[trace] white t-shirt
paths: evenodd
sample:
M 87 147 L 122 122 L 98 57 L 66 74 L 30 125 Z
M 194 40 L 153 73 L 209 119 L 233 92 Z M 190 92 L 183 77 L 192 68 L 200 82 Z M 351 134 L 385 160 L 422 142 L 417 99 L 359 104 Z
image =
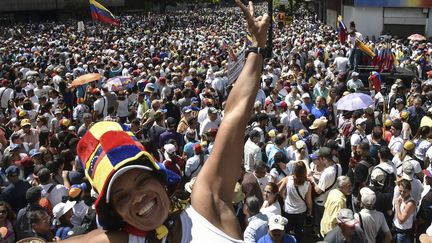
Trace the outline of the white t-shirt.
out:
M 117 112 L 117 116 L 122 117 L 127 117 L 129 114 L 129 102 L 127 98 L 123 100 L 117 100 L 118 104 Z
M 370 144 L 370 142 L 367 138 L 366 134 L 361 134 L 357 131 L 355 131 L 352 135 L 350 140 L 351 146 L 357 146 L 363 142 L 366 142 Z
M 361 217 L 362 227 L 365 234 L 367 241 L 365 242 L 375 242 L 375 239 L 380 229 L 385 233 L 390 231 L 389 230 L 389 229 L 384 216 L 383 213 L 375 210 L 371 210 L 363 208 L 358 214 L 355 214 L 355 218 L 358 219 L 360 218 L 359 215 L 360 213 Z
M 314 200 L 317 205 L 324 206 L 326 200 L 329 192 L 332 189 L 336 187 L 336 183 L 334 183 L 338 176 L 342 175 L 342 169 L 340 164 L 335 164 L 330 166 L 329 166 L 323 170 L 318 183 L 318 187 L 323 191 L 325 191 L 315 198 Z M 337 175 L 336 172 L 336 166 L 337 168 Z M 332 188 L 330 186 L 333 184 Z
M 98 98 L 94 103 L 93 108 L 96 112 L 97 115 L 100 115 L 103 111 L 103 115 L 104 117 L 107 116 L 108 101 L 107 101 L 106 97 L 100 97 L 102 98 Z
M 388 146 L 390 150 L 393 154 L 399 153 L 403 151 L 403 140 L 401 136 L 395 137 L 396 136 L 392 136 L 391 138 Z
M 281 207 L 278 201 L 276 200 L 273 204 L 268 206 L 264 208 L 261 208 L 260 212 L 265 215 L 266 215 L 268 219 L 272 216 L 275 215 L 281 215 Z M 264 201 L 263 205 L 267 205 L 268 204 L 267 200 L 265 201 Z
M 344 57 L 339 56 L 335 58 L 334 62 L 336 65 L 336 70 L 340 72 L 346 72 L 348 63 L 349 63 L 349 59 L 345 57 Z

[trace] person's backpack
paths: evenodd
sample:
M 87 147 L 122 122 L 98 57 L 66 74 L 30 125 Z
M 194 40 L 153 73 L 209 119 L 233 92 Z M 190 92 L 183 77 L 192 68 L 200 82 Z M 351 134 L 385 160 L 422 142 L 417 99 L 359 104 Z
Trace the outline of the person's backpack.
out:
M 55 184 L 52 184 L 49 188 L 46 194 L 44 196 L 43 195 L 39 201 L 39 205 L 46 210 L 49 215 L 53 215 L 52 214 L 53 207 L 48 198 L 50 194 L 55 187 Z

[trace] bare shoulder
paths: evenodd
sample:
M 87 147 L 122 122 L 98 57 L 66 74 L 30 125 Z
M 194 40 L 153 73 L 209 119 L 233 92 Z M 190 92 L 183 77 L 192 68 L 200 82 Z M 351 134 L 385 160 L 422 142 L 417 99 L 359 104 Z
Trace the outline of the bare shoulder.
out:
M 84 235 L 73 237 L 61 242 L 72 243 L 84 243 L 82 242 L 91 243 L 120 243 L 124 242 L 127 243 L 128 241 L 128 234 L 124 232 L 120 231 L 116 231 L 108 232 L 101 230 L 97 229 L 99 230 L 94 230 Z

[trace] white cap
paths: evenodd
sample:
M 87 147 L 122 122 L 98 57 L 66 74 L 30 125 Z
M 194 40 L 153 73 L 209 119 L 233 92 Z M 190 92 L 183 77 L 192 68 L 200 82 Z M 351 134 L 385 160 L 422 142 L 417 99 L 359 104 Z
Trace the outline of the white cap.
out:
M 288 220 L 280 215 L 272 215 L 269 220 L 268 224 L 269 228 L 270 231 L 277 230 L 284 230 L 285 228 L 285 226 L 288 222 Z
M 70 210 L 75 206 L 76 202 L 77 201 L 68 201 L 65 203 L 61 202 L 54 206 L 53 211 L 53 215 L 55 219 L 54 224 L 56 225 L 60 224 L 60 217 L 67 213 Z
M 310 98 L 310 97 L 309 93 L 305 93 L 301 96 L 302 100 L 304 98 Z
M 361 124 L 367 121 L 367 118 L 360 117 L 362 118 L 358 118 L 355 123 L 356 125 L 356 126 Z
M 366 206 L 371 206 L 375 205 L 376 200 L 376 196 L 374 191 L 367 187 L 363 187 L 360 191 L 361 199 L 362 204 Z
M 351 76 L 353 76 L 351 77 L 357 76 L 358 78 L 359 74 L 358 72 L 352 72 Z

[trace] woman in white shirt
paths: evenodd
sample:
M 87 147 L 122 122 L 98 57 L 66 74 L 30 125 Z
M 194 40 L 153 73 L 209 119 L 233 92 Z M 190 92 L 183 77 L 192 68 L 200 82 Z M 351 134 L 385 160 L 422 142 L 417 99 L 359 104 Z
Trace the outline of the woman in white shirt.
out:
M 269 218 L 273 215 L 281 215 L 281 210 L 280 197 L 278 191 L 278 187 L 275 183 L 271 182 L 270 182 L 265 186 L 263 194 L 264 196 L 264 200 L 265 200 L 261 208 L 260 212 L 264 214 Z
M 293 171 L 293 175 L 288 176 L 286 180 L 286 186 L 282 187 L 282 190 L 286 189 L 284 193 L 285 197 L 284 210 L 287 214 L 286 216 L 288 220 L 287 231 L 294 231 L 294 234 L 298 242 L 301 242 L 302 230 L 306 219 L 306 215 L 310 215 L 312 211 L 312 187 L 307 179 L 307 170 L 305 165 L 302 161 L 298 161 L 294 163 Z

